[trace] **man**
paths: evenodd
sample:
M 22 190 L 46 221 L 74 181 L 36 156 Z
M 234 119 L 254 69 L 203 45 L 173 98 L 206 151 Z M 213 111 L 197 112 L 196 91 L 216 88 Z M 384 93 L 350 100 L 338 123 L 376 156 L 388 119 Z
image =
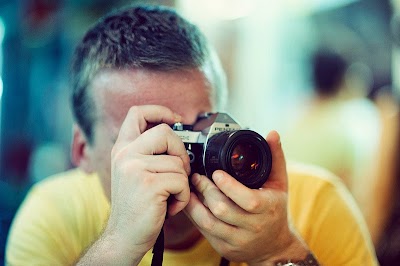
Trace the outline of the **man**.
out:
M 7 262 L 12 265 L 28 264 L 51 265 L 67 264 L 90 265 L 149 265 L 152 258 L 151 250 L 162 228 L 165 232 L 164 265 L 217 265 L 223 256 L 229 261 L 251 265 L 291 265 L 294 261 L 301 265 L 318 265 L 318 261 L 325 265 L 376 265 L 376 260 L 364 223 L 343 186 L 333 176 L 301 170 L 287 174 L 285 161 L 278 133 L 272 132 L 266 137 L 272 153 L 273 166 L 269 178 L 260 190 L 247 188 L 225 172 L 218 170 L 209 178 L 196 174 L 189 177 L 190 169 L 189 157 L 181 140 L 169 127 L 176 122 L 193 125 L 199 115 L 220 109 L 226 87 L 216 58 L 199 30 L 168 8 L 137 6 L 111 14 L 100 20 L 85 36 L 75 51 L 72 70 L 73 108 L 77 123 L 74 129 L 71 158 L 80 168 L 48 179 L 33 189 L 22 206 L 12 227 L 7 250 Z

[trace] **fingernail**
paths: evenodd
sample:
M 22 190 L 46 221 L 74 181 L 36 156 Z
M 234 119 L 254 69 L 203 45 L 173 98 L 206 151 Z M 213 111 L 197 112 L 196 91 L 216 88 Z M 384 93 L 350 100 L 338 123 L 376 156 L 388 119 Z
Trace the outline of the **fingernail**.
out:
M 174 113 L 174 119 L 175 123 L 183 121 L 182 120 L 182 116 L 176 113 Z
M 276 130 L 277 140 L 278 144 L 281 145 L 281 139 L 280 135 Z
M 213 177 L 214 182 L 217 182 L 223 178 L 224 178 L 224 176 L 222 172 L 218 171 L 216 172 L 214 172 Z

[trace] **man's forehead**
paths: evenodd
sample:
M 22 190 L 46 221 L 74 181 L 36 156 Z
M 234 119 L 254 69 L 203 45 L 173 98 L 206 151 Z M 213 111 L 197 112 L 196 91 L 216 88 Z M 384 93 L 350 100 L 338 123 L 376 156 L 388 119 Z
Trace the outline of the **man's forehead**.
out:
M 139 69 L 103 70 L 97 73 L 93 79 L 91 85 L 95 90 L 100 88 L 107 93 L 120 93 L 131 94 L 136 91 L 147 92 L 168 90 L 168 86 L 177 82 L 187 85 L 192 85 L 193 83 L 197 83 L 196 85 L 203 83 L 203 87 L 198 89 L 210 90 L 210 86 L 209 81 L 203 72 L 195 68 L 190 68 L 181 70 L 161 71 L 155 70 Z M 185 93 L 184 89 L 181 93 Z
M 104 70 L 98 73 L 93 80 L 91 86 L 91 93 L 94 99 L 98 115 L 114 119 L 117 123 L 122 122 L 127 112 L 131 106 L 149 104 L 153 104 L 166 106 L 177 112 L 188 107 L 189 103 L 195 101 L 197 105 L 210 105 L 211 90 L 209 82 L 202 72 L 196 69 L 188 69 L 176 71 L 158 71 L 139 69 L 128 69 L 124 70 Z

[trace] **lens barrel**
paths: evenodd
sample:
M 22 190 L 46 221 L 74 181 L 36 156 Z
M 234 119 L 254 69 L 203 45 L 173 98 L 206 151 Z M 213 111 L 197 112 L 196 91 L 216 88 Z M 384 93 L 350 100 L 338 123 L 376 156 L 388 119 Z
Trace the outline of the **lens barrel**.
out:
M 250 188 L 260 188 L 266 181 L 270 173 L 272 165 L 272 157 L 270 149 L 264 138 L 256 132 L 249 130 L 238 130 L 236 131 L 227 131 L 216 134 L 210 137 L 206 145 L 204 156 L 204 165 L 207 176 L 211 177 L 212 173 L 217 169 L 224 170 L 244 185 Z

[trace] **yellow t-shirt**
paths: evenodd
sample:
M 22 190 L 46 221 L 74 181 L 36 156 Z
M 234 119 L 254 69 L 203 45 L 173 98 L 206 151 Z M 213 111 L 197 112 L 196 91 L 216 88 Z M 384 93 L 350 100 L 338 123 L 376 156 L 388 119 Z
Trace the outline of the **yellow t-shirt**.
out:
M 70 265 L 74 263 L 91 243 L 98 238 L 108 217 L 110 206 L 104 194 L 99 180 L 96 175 L 87 175 L 76 169 L 49 178 L 34 186 L 21 206 L 11 228 L 7 245 L 6 260 L 7 265 Z M 377 265 L 375 255 L 367 229 L 360 213 L 353 200 L 344 186 L 337 178 L 320 169 L 292 166 L 289 175 L 289 211 L 293 224 L 320 262 L 324 265 Z M 219 265 L 220 256 L 204 238 L 192 248 L 185 251 L 165 251 L 163 265 L 171 265 L 175 266 L 184 265 Z M 139 265 L 151 265 L 152 253 L 148 252 Z M 229 265 L 241 265 L 232 263 Z

